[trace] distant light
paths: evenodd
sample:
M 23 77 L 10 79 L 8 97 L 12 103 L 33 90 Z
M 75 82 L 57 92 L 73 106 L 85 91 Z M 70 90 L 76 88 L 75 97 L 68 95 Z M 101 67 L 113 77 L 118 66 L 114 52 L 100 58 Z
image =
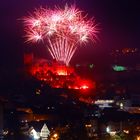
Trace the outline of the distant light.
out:
M 6 135 L 10 132 L 7 130 L 4 131 L 3 129 L 3 135 Z
M 40 95 L 41 91 L 40 89 L 36 89 L 36 94 L 39 95 Z
M 106 132 L 109 133 L 110 133 L 110 130 L 109 125 L 106 129 Z
M 138 135 L 136 140 L 140 140 L 140 135 L 139 137 Z
M 54 133 L 50 139 L 51 140 L 58 140 L 59 139 L 59 135 L 56 133 Z
M 90 64 L 89 67 L 92 69 L 94 66 L 94 64 Z
M 123 71 L 127 70 L 127 68 L 123 66 L 120 66 L 116 65 L 112 67 L 114 71 L 120 72 L 118 71 Z
M 110 132 L 111 137 L 112 136 L 115 136 L 116 135 L 116 131 L 114 131 Z
M 86 124 L 85 127 L 87 128 L 91 128 L 93 126 L 90 124 Z
M 129 130 L 123 130 L 124 133 L 129 134 Z
M 108 103 L 114 103 L 114 100 L 97 100 L 96 99 L 95 104 L 108 104 L 106 103 L 110 104 Z
M 123 103 L 120 103 L 120 109 L 123 109 L 124 105 Z
M 58 134 L 56 133 L 52 136 L 55 138 L 59 137 L 58 136 Z
M 110 136 L 115 136 L 116 135 L 116 131 L 112 131 L 110 127 L 108 126 L 107 125 L 106 132 L 110 134 Z

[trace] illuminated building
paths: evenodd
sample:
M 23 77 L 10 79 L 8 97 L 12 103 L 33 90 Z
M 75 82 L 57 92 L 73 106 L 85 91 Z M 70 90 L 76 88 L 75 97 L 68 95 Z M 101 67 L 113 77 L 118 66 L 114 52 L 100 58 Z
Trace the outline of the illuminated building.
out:
M 46 124 L 44 124 L 41 130 L 40 137 L 45 140 L 47 140 L 50 134 L 50 132 Z
M 96 100 L 95 103 L 97 105 L 101 108 L 108 108 L 112 107 L 112 105 L 114 102 L 114 100 Z
M 31 127 L 29 131 L 30 135 L 30 136 L 34 138 L 34 140 L 40 139 L 40 137 L 38 133 L 37 133 L 33 127 Z

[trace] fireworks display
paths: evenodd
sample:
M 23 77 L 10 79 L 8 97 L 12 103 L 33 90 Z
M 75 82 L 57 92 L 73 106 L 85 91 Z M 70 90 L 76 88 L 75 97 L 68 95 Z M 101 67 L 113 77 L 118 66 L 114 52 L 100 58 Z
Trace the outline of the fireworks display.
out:
M 69 65 L 69 63 L 77 48 L 81 44 L 86 43 L 90 40 L 95 41 L 97 38 L 98 29 L 97 28 L 97 24 L 95 24 L 95 21 L 91 19 L 89 20 L 86 19 L 86 16 L 83 16 L 83 12 L 75 8 L 75 6 L 70 6 L 72 7 L 65 6 L 65 8 L 64 9 L 58 8 L 53 9 L 41 8 L 37 9 L 29 16 L 24 18 L 25 32 L 26 32 L 27 42 L 35 43 L 40 41 L 44 42 L 50 53 L 53 58 L 54 59 L 67 65 Z

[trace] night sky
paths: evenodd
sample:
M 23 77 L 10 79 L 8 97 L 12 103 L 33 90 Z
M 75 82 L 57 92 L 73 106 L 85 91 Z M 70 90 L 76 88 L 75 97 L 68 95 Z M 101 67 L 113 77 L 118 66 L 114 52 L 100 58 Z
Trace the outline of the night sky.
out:
M 0 15 L 1 19 L 0 26 L 0 40 L 1 38 L 0 45 L 1 49 L 0 54 L 0 63 L 1 69 L 8 68 L 16 68 L 21 66 L 23 62 L 23 52 L 29 49 L 29 50 L 38 51 L 39 55 L 45 56 L 49 54 L 44 54 L 43 47 L 38 45 L 34 45 L 39 47 L 37 48 L 24 42 L 23 34 L 24 35 L 22 22 L 19 19 L 24 16 L 28 15 L 28 12 L 32 12 L 36 7 L 43 6 L 54 7 L 54 5 L 64 6 L 65 3 L 75 3 L 77 7 L 86 12 L 90 18 L 94 16 L 96 20 L 99 24 L 101 31 L 100 30 L 99 41 L 95 44 L 95 48 L 89 45 L 89 47 L 81 48 L 76 53 L 72 61 L 72 62 L 89 61 L 95 61 L 96 58 L 98 61 L 102 61 L 102 59 L 107 60 L 100 56 L 106 57 L 106 55 L 108 51 L 114 48 L 129 47 L 140 47 L 140 4 L 137 2 L 140 0 L 74 0 L 76 1 L 71 0 L 65 1 L 67 0 L 0 0 Z

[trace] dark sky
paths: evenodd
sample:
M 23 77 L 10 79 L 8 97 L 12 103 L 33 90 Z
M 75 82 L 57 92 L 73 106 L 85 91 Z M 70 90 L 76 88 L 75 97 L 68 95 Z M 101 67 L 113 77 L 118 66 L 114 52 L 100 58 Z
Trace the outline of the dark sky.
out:
M 75 3 L 77 7 L 78 7 L 84 11 L 89 14 L 89 18 L 94 16 L 97 22 L 100 23 L 101 32 L 99 36 L 100 41 L 97 42 L 96 47 L 87 47 L 78 51 L 74 57 L 73 61 L 80 61 L 80 59 L 93 60 L 91 59 L 102 58 L 104 57 L 99 56 L 108 52 L 107 51 L 113 48 L 130 47 L 140 47 L 140 4 L 137 2 L 140 0 L 74 0 L 76 1 L 70 0 L 13 0 L 0 0 L 0 18 L 1 16 L 0 25 L 0 40 L 1 38 L 0 45 L 1 49 L 0 54 L 0 60 L 1 58 L 0 64 L 1 68 L 6 67 L 17 67 L 22 64 L 23 52 L 29 45 L 24 43 L 23 35 L 24 35 L 22 22 L 18 19 L 24 16 L 28 15 L 28 11 L 31 12 L 35 8 L 41 6 L 46 6 L 53 7 L 54 5 L 58 5 L 62 6 L 66 3 Z M 43 48 L 40 52 L 40 54 L 42 50 L 42 55 L 44 55 Z

